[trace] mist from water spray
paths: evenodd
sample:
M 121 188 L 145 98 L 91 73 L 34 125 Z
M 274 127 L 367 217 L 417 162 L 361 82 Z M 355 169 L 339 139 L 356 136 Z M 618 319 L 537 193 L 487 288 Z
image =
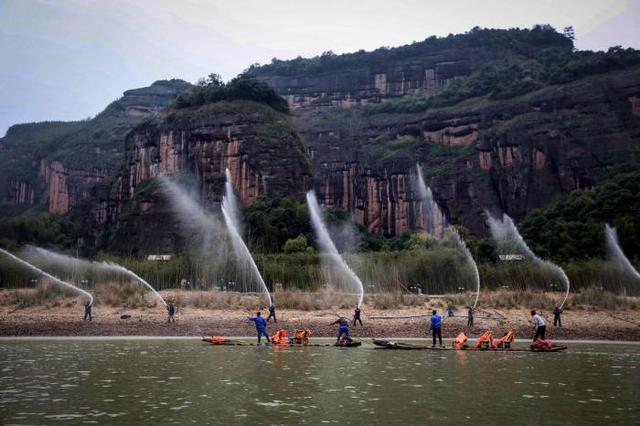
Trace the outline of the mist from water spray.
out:
M 57 278 L 20 258 L 5 250 L 0 249 L 0 253 L 2 253 L 6 255 L 20 264 L 46 277 L 55 283 L 72 290 L 80 293 L 85 296 L 89 299 L 89 305 L 93 305 L 93 297 L 90 293 L 71 284 Z
M 426 185 L 420 165 L 416 164 L 417 177 L 418 181 L 418 198 L 425 210 L 424 214 L 425 230 L 429 233 L 435 236 L 442 237 L 447 224 L 446 218 L 438 206 L 433 196 L 432 190 Z
M 273 305 L 272 298 L 266 285 L 251 254 L 243 240 L 240 234 L 240 221 L 237 203 L 229 170 L 225 168 L 225 175 L 226 179 L 225 186 L 225 194 L 223 198 L 221 207 L 224 219 L 231 238 L 232 246 L 238 259 L 249 265 L 254 274 L 254 278 L 258 281 L 265 295 L 267 296 L 270 306 Z
M 204 209 L 193 197 L 188 194 L 187 190 L 170 179 L 165 176 L 161 175 L 158 178 L 163 188 L 171 201 L 171 206 L 184 226 L 190 228 L 202 239 L 203 246 L 203 250 L 210 254 L 215 251 L 219 254 L 216 250 L 222 245 L 223 225 L 218 218 Z
M 475 300 L 471 307 L 475 309 L 479 300 L 480 288 L 480 274 L 476 263 L 471 253 L 462 238 L 454 227 L 448 226 L 445 216 L 439 208 L 431 190 L 425 183 L 420 165 L 416 164 L 417 177 L 418 181 L 418 197 L 425 207 L 425 219 L 427 232 L 430 230 L 435 231 L 439 225 L 442 229 L 447 228 L 456 246 L 464 255 L 466 260 L 473 272 L 476 290 Z
M 107 261 L 99 262 L 85 260 L 76 258 L 44 249 L 39 247 L 29 246 L 24 252 L 25 256 L 31 261 L 43 260 L 63 267 L 75 269 L 84 268 L 99 271 L 120 273 L 130 277 L 147 287 L 166 307 L 166 302 L 160 294 L 145 280 L 132 271 L 116 263 Z
M 607 224 L 605 225 L 606 235 L 606 242 L 608 251 L 611 257 L 627 272 L 635 278 L 640 281 L 640 274 L 634 267 L 624 253 L 621 248 L 618 240 L 617 235 L 616 229 Z
M 570 282 L 564 270 L 559 266 L 549 261 L 540 258 L 530 249 L 519 232 L 512 219 L 508 215 L 503 214 L 502 219 L 494 217 L 487 211 L 485 211 L 492 236 L 497 243 L 511 242 L 529 258 L 536 263 L 549 269 L 557 274 L 565 286 L 565 295 L 559 307 L 562 309 L 568 297 L 570 289 Z
M 322 218 L 320 209 L 313 190 L 306 194 L 307 205 L 308 205 L 312 223 L 318 243 L 322 252 L 327 255 L 329 260 L 343 272 L 350 283 L 358 292 L 358 301 L 357 306 L 360 307 L 363 301 L 364 293 L 363 285 L 360 279 L 344 260 L 338 251 L 330 236 Z

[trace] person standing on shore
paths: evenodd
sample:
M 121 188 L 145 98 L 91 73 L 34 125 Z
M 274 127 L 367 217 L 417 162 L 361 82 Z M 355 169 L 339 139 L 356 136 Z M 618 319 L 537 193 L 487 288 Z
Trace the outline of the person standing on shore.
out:
M 168 318 L 167 323 L 174 322 L 175 324 L 175 316 L 174 318 L 175 312 L 175 307 L 172 302 L 169 302 L 167 306 Z
M 276 323 L 277 323 L 275 306 L 272 303 L 269 308 L 269 316 L 268 316 L 266 321 L 269 322 L 270 319 L 273 318 L 273 322 Z
M 88 317 L 89 322 L 90 321 L 92 321 L 92 306 L 90 301 L 89 301 L 85 304 L 84 309 L 84 316 L 83 321 L 86 321 Z
M 467 326 L 469 327 L 473 327 L 474 323 L 474 316 L 473 309 L 472 307 L 468 307 L 468 317 Z
M 248 320 L 253 321 L 256 327 L 258 344 L 262 343 L 261 342 L 261 337 L 264 336 L 269 343 L 270 341 L 267 331 L 267 321 L 261 316 L 261 312 L 257 312 L 255 317 L 248 317 Z
M 532 310 L 531 313 L 532 318 L 532 322 L 535 328 L 535 334 L 533 340 L 534 342 L 539 338 L 543 340 L 545 339 L 546 323 L 544 319 L 534 310 Z
M 430 330 L 432 331 L 433 347 L 437 346 L 436 345 L 436 336 L 439 340 L 439 343 L 441 347 L 443 346 L 442 341 L 442 334 L 441 330 L 442 322 L 442 316 L 438 314 L 436 310 L 432 310 L 432 314 L 430 322 Z
M 554 315 L 554 320 L 553 325 L 555 326 L 562 327 L 561 320 L 561 316 L 562 310 L 560 307 L 556 306 L 554 309 L 553 313 Z
M 363 326 L 363 324 L 361 318 L 361 311 L 359 307 L 357 305 L 354 312 L 353 323 L 354 328 L 355 326 L 357 321 L 359 321 L 361 326 Z

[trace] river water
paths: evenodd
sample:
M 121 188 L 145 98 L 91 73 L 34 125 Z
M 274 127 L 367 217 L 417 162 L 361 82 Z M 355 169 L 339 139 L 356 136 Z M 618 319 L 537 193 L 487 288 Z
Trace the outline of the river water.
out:
M 49 340 L 0 340 L 0 419 L 2 424 L 258 424 L 462 424 L 640 424 L 640 344 L 571 343 L 568 352 L 551 354 L 396 351 L 376 349 L 369 344 L 350 349 L 327 347 L 285 348 L 259 347 L 212 347 L 194 339 L 53 339 Z

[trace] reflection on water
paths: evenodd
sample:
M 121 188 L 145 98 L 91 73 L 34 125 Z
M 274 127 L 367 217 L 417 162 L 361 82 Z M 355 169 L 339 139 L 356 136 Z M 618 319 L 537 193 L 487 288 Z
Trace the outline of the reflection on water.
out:
M 487 424 L 578 424 L 608 422 L 630 424 L 638 422 L 638 399 L 640 395 L 640 345 L 572 344 L 569 352 L 556 354 L 435 352 L 374 350 L 370 345 L 352 349 L 325 348 L 211 347 L 198 341 L 170 340 L 94 340 L 4 341 L 0 342 L 0 422 L 7 424 L 42 424 L 109 423 L 116 424 L 191 423 L 253 424 L 258 423 L 311 424 L 334 423 L 388 424 L 392 423 L 453 424 L 476 422 Z

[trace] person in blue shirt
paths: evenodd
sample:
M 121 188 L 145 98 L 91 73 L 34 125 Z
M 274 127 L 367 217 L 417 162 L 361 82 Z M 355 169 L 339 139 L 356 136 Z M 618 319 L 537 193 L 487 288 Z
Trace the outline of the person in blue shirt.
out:
M 267 331 L 267 323 L 265 319 L 261 316 L 261 312 L 257 312 L 255 317 L 248 317 L 248 320 L 255 322 L 256 327 L 258 343 L 259 345 L 261 342 L 261 336 L 265 336 L 267 341 L 270 342 L 269 337 Z
M 349 325 L 349 321 L 348 319 L 343 317 L 339 317 L 337 320 L 330 324 L 331 325 L 339 324 L 339 328 L 338 332 L 337 341 L 336 343 L 340 343 L 342 336 L 344 335 L 346 340 L 350 342 L 352 341 L 351 337 L 350 336 Z
M 440 346 L 443 346 L 442 341 L 442 334 L 441 330 L 442 324 L 442 316 L 438 314 L 435 308 L 432 312 L 432 316 L 430 322 L 430 330 L 432 331 L 433 345 L 434 348 L 436 344 L 436 337 L 438 337 Z

